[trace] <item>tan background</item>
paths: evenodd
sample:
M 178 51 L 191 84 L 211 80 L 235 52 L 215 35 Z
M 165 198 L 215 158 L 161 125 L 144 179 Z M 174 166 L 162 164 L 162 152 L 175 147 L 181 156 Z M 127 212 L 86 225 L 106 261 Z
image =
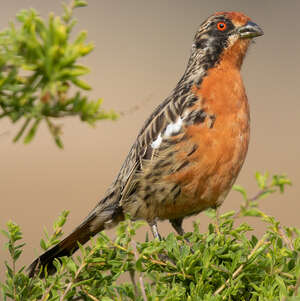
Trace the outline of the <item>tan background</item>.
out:
M 143 105 L 138 111 L 115 122 L 100 122 L 94 130 L 74 119 L 64 120 L 64 135 L 65 151 L 57 149 L 45 128 L 41 129 L 33 143 L 27 146 L 11 143 L 17 128 L 4 120 L 0 122 L 0 155 L 1 159 L 0 180 L 1 201 L 0 228 L 4 228 L 7 221 L 11 219 L 21 225 L 27 245 L 20 263 L 27 264 L 39 253 L 39 242 L 44 227 L 50 228 L 54 220 L 64 208 L 72 211 L 65 229 L 67 233 L 81 221 L 100 198 L 118 171 L 141 125 L 156 105 L 164 99 L 175 85 L 185 68 L 189 54 L 193 36 L 199 25 L 206 17 L 218 10 L 235 10 L 245 12 L 264 29 L 265 35 L 256 40 L 256 44 L 252 46 L 244 64 L 243 73 L 251 108 L 252 128 L 251 144 L 246 162 L 237 183 L 245 186 L 252 195 L 257 191 L 253 175 L 258 170 L 273 173 L 287 173 L 294 182 L 294 186 L 288 189 L 284 196 L 273 197 L 262 201 L 262 207 L 266 212 L 279 218 L 284 224 L 300 226 L 299 214 L 300 206 L 299 159 L 300 151 L 299 132 L 300 98 L 300 41 L 299 0 L 279 1 L 226 1 L 158 0 L 151 1 L 131 0 L 119 0 L 109 1 L 89 0 L 89 7 L 78 10 L 79 25 L 75 29 L 87 29 L 90 40 L 95 42 L 96 49 L 84 62 L 91 67 L 91 72 L 87 79 L 94 89 L 90 96 L 103 98 L 105 108 L 114 108 L 122 112 L 135 105 Z M 0 11 L 0 28 L 4 28 L 20 9 L 34 7 L 44 15 L 51 11 L 60 12 L 60 1 L 22 0 L 9 0 Z M 237 209 L 240 201 L 238 193 L 230 193 L 221 211 Z M 5 239 L 0 235 L 0 263 L 7 257 L 3 246 Z M 159 225 L 164 235 L 171 230 L 167 222 Z M 203 213 L 200 217 L 203 230 L 208 225 Z M 191 230 L 192 218 L 185 221 L 185 229 Z M 1 266 L 0 277 L 3 277 L 3 266 Z M 262 231 L 261 224 L 258 233 Z

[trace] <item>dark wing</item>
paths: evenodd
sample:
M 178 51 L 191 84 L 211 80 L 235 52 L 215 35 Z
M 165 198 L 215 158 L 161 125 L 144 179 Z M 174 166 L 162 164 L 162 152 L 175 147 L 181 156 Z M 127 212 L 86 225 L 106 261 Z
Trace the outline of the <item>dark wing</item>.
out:
M 191 85 L 185 85 L 174 90 L 170 97 L 169 97 L 160 105 L 159 105 L 146 121 L 138 136 L 121 168 L 117 178 L 114 184 L 118 184 L 121 189 L 121 199 L 128 195 L 132 191 L 133 187 L 131 184 L 131 180 L 135 173 L 141 170 L 143 160 L 151 160 L 152 157 L 155 150 L 152 146 L 152 144 L 158 137 L 158 136 L 164 132 L 168 124 L 175 123 L 178 118 L 181 117 L 185 109 L 193 106 L 198 99 L 191 91 Z

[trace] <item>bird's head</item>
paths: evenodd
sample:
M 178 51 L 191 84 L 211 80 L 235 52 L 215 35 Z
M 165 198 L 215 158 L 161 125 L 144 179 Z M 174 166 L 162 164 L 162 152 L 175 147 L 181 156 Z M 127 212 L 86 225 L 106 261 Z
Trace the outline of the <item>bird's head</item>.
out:
M 206 57 L 203 63 L 207 65 L 205 69 L 211 68 L 222 58 L 231 59 L 233 63 L 240 67 L 252 38 L 263 35 L 262 29 L 248 17 L 242 13 L 236 12 L 218 12 L 211 16 L 204 22 L 201 25 L 195 36 L 193 47 L 193 51 L 196 57 L 201 58 Z

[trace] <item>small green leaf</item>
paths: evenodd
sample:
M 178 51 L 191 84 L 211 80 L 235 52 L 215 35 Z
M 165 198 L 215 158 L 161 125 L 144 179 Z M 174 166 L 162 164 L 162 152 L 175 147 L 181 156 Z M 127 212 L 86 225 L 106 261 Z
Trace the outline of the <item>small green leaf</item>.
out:
M 86 7 L 88 5 L 87 1 L 79 0 L 75 0 L 74 4 L 74 8 L 82 7 Z
M 251 216 L 260 217 L 262 216 L 261 211 L 255 208 L 250 208 L 252 209 L 247 209 L 243 211 L 243 215 L 246 216 Z
M 266 182 L 269 176 L 270 175 L 266 172 L 264 175 L 259 172 L 255 172 L 257 173 L 255 175 L 258 186 L 262 189 L 265 189 L 267 187 L 267 183 Z
M 26 129 L 28 126 L 31 120 L 31 118 L 26 118 L 26 119 L 22 127 L 18 133 L 13 140 L 15 142 L 17 142 L 23 134 Z
M 89 85 L 85 82 L 76 78 L 72 78 L 71 80 L 74 84 L 80 88 L 82 88 L 84 90 L 91 90 L 91 86 Z
M 42 238 L 40 241 L 40 246 L 43 250 L 47 250 L 47 246 L 44 240 Z
M 216 218 L 216 210 L 212 208 L 208 208 L 210 209 L 205 210 L 205 214 L 212 219 L 215 218 Z
M 56 145 L 61 149 L 63 149 L 63 145 L 62 141 L 59 136 L 55 136 L 55 139 L 54 137 Z
M 75 263 L 72 259 L 73 258 L 68 258 L 66 265 L 68 269 L 72 272 L 73 275 L 75 275 L 77 270 L 77 267 Z
M 246 188 L 241 187 L 243 186 L 238 185 L 234 185 L 233 188 L 233 190 L 241 193 L 245 201 L 246 199 L 247 201 L 247 193 L 245 189 Z
M 39 124 L 41 120 L 42 119 L 37 119 L 34 123 L 33 125 L 26 136 L 25 135 L 24 142 L 26 144 L 27 144 L 31 142 L 35 135 Z

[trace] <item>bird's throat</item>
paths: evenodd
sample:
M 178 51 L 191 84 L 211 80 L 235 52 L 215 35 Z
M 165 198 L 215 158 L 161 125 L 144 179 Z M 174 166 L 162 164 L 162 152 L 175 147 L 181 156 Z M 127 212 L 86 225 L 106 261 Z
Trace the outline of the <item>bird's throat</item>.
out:
M 230 68 L 234 67 L 239 69 L 240 71 L 245 56 L 249 47 L 251 40 L 249 39 L 238 39 L 231 44 L 226 48 L 224 50 L 222 54 L 221 53 L 220 62 L 226 66 L 230 66 Z

